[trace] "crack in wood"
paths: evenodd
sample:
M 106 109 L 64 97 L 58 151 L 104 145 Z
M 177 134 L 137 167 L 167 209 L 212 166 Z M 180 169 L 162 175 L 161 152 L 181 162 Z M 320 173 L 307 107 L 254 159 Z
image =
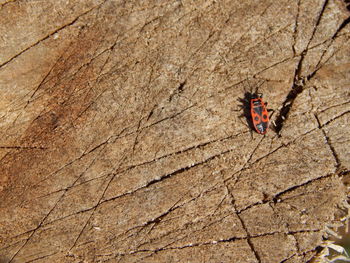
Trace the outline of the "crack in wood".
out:
M 119 235 L 119 236 L 124 235 L 132 230 L 139 228 L 143 228 L 136 233 L 137 234 L 143 229 L 148 226 L 154 224 L 147 233 L 147 236 L 151 232 L 158 223 L 162 222 L 164 217 L 165 217 L 175 210 L 181 208 L 190 203 L 200 198 L 204 194 L 208 192 L 212 191 L 216 189 L 216 184 L 210 189 L 208 189 L 200 193 L 186 202 L 180 205 L 176 205 L 182 200 L 182 197 L 169 209 L 154 219 L 147 221 L 144 225 L 134 227 L 130 229 Z M 136 249 L 146 244 L 152 243 L 153 241 L 164 238 L 169 235 L 178 232 L 188 229 L 192 225 L 198 223 L 197 221 L 195 222 L 188 222 L 184 224 L 182 228 L 178 228 L 174 230 L 165 233 L 159 237 L 153 238 L 145 242 L 138 245 Z M 227 217 L 231 215 L 231 212 L 218 219 L 214 220 L 200 228 L 195 230 L 189 234 L 182 237 L 173 241 L 165 247 L 167 247 L 175 243 L 187 238 L 197 232 L 199 232 L 223 220 Z M 202 222 L 209 217 L 213 215 L 208 215 L 203 218 L 199 222 Z M 133 234 L 128 236 L 124 239 L 122 241 L 135 235 Z M 183 195 L 185 196 L 187 194 L 187 193 Z M 187 191 L 190 192 L 191 190 Z
M 0 149 L 9 149 L 26 150 L 45 150 L 49 149 L 47 147 L 33 146 L 0 146 Z
M 106 2 L 104 1 L 103 3 L 93 7 L 79 15 L 70 21 L 70 22 L 63 25 L 58 28 L 52 32 L 51 32 L 47 35 L 36 42 L 32 44 L 18 53 L 17 54 L 1 64 L 0 65 L 0 69 L 8 64 L 14 60 L 27 51 L 36 46 L 42 42 L 48 39 L 55 34 L 66 28 L 71 26 L 76 23 L 79 19 L 81 17 L 89 13 L 100 6 Z
M 85 230 L 87 226 L 94 214 L 98 206 L 102 203 L 103 203 L 103 199 L 111 183 L 114 179 L 116 175 L 117 174 L 112 174 L 111 178 L 108 182 L 101 195 L 95 205 L 91 208 L 90 209 L 86 209 L 86 211 L 89 210 L 89 211 L 92 210 L 92 212 L 81 230 L 78 235 L 74 242 L 69 251 L 70 251 L 75 247 L 81 236 Z M 126 155 L 123 155 L 119 162 L 119 165 L 120 167 L 125 160 Z M 115 168 L 112 169 L 115 170 Z
M 59 253 L 58 251 L 53 253 L 52 253 L 42 256 L 38 257 L 28 261 L 23 262 L 25 263 L 28 263 L 33 262 L 44 259 L 50 257 Z
M 301 0 L 298 0 L 297 7 L 297 12 L 295 20 L 293 36 L 293 41 L 292 48 L 294 56 L 296 55 L 296 51 L 295 48 L 297 39 L 298 31 L 298 23 L 300 12 L 300 8 Z
M 171 102 L 175 95 L 179 96 L 183 91 L 184 89 L 185 83 L 186 85 L 186 80 L 185 80 L 181 82 L 178 86 L 174 92 L 172 92 L 168 99 L 169 102 Z
M 223 180 L 223 182 L 226 188 L 227 193 L 231 200 L 230 199 L 231 206 L 232 204 L 234 214 L 236 214 L 240 222 L 242 227 L 246 234 L 247 240 L 247 242 L 255 257 L 258 262 L 261 263 L 261 259 L 254 246 L 250 239 L 250 235 L 244 221 L 240 215 L 240 214 L 236 212 L 238 211 L 236 206 L 234 197 L 227 184 L 227 181 Z M 252 152 L 251 157 L 256 149 L 258 148 L 256 147 Z M 261 143 L 262 139 L 261 139 L 258 145 Z M 237 181 L 236 179 L 235 184 Z M 246 164 L 248 163 L 247 161 Z
M 314 114 L 315 119 L 316 119 L 318 124 L 318 128 L 321 130 L 328 145 L 331 151 L 336 163 L 335 167 L 338 169 L 341 167 L 341 162 L 337 153 L 334 147 L 331 142 L 331 140 L 328 135 L 327 135 L 325 130 L 323 128 L 317 115 L 318 114 Z
M 264 200 L 254 203 L 243 208 L 239 210 L 237 210 L 238 215 L 239 214 L 254 207 L 268 203 L 273 203 L 282 202 L 288 199 L 281 199 L 282 196 L 286 194 L 294 191 L 302 187 L 304 187 L 310 185 L 315 182 L 334 176 L 342 176 L 341 172 L 339 173 L 332 173 L 322 176 L 308 180 L 305 182 L 288 188 Z
M 19 0 L 9 0 L 7 1 L 3 2 L 5 3 L 0 4 L 0 9 L 1 9 L 5 6 L 11 3 L 13 3 Z
M 181 246 L 173 247 L 163 247 L 155 249 L 144 249 L 131 251 L 129 254 L 136 254 L 145 252 L 149 252 L 152 254 L 146 255 L 148 256 L 142 258 L 142 259 L 150 257 L 160 252 L 170 250 L 178 250 L 196 247 L 203 246 L 208 246 L 215 245 L 219 243 L 226 243 L 238 241 L 242 240 L 246 240 L 248 243 L 248 240 L 253 239 L 257 239 L 262 237 L 271 236 L 278 234 L 281 234 L 293 236 L 298 233 L 312 233 L 319 232 L 322 230 L 318 229 L 312 229 L 308 230 L 292 231 L 286 232 L 278 231 L 260 234 L 258 235 L 254 235 L 242 237 L 232 237 L 224 239 L 208 241 L 209 242 L 196 243 L 192 243 Z M 124 253 L 123 255 L 125 256 L 128 254 Z M 258 262 L 262 262 L 260 258 Z
M 46 220 L 52 213 L 58 205 L 64 198 L 69 189 L 71 189 L 80 179 L 85 173 L 93 164 L 96 161 L 97 157 L 95 157 L 90 164 L 76 179 L 71 186 L 64 191 L 49 211 L 41 220 L 37 227 L 34 229 L 33 229 L 31 233 L 24 243 L 16 252 L 12 257 L 9 262 L 9 263 L 13 262 L 13 261 L 15 258 L 23 249 L 31 239 L 36 232 L 44 225 Z

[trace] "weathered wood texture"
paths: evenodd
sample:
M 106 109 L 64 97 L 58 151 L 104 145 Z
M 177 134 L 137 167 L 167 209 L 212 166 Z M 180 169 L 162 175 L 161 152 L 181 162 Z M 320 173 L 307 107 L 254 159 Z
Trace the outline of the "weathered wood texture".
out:
M 339 206 L 346 197 L 346 190 L 341 180 L 350 170 L 350 68 L 349 13 L 343 1 L 300 0 L 228 1 L 178 1 L 64 0 L 2 1 L 0 5 L 0 228 L 0 262 L 283 262 L 307 262 L 315 253 L 315 248 L 320 244 L 324 227 L 342 214 Z M 266 136 L 253 135 L 240 117 L 243 111 L 240 107 L 245 91 L 258 87 L 273 110 L 279 136 L 271 129 Z

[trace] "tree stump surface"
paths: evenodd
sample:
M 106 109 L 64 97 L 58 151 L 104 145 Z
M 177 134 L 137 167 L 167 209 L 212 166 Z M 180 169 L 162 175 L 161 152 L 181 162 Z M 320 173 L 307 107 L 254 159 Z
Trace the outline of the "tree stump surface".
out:
M 341 179 L 350 173 L 350 67 L 349 14 L 344 1 L 291 1 L 287 0 L 239 1 L 181 0 L 161 1 L 77 0 L 73 1 L 53 0 L 22 1 L 18 0 L 0 0 L 0 159 L 0 262 L 252 262 L 307 262 L 315 255 L 326 226 L 343 215 L 341 204 L 346 198 L 346 188 Z M 277 123 L 265 136 L 250 132 L 242 115 L 242 102 L 245 92 L 258 89 L 270 108 L 275 111 L 271 119 Z

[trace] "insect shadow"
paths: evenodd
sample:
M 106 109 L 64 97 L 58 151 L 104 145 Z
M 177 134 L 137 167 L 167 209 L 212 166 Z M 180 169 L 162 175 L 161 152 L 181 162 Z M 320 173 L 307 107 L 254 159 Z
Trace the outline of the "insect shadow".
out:
M 242 122 L 242 118 L 244 117 L 246 122 L 245 125 L 247 125 L 251 131 L 255 131 L 254 124 L 253 126 L 253 121 L 251 115 L 251 107 L 250 103 L 251 99 L 255 96 L 255 94 L 251 92 L 245 92 L 243 98 L 238 98 L 238 101 L 242 104 L 238 105 L 243 111 L 243 112 L 239 117 Z

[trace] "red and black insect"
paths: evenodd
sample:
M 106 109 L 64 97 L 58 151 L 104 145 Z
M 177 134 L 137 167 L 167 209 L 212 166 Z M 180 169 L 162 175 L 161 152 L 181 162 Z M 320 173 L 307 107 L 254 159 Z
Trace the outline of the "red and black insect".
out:
M 269 127 L 269 119 L 268 111 L 272 111 L 266 108 L 267 104 L 262 99 L 262 94 L 260 93 L 256 93 L 246 92 L 244 98 L 239 100 L 243 103 L 242 108 L 244 109 L 244 113 L 243 116 L 245 117 L 250 128 L 254 130 L 258 133 L 264 135 L 267 131 Z
M 253 126 L 258 133 L 261 134 L 265 134 L 267 131 L 269 124 L 269 119 L 268 112 L 266 108 L 267 103 L 266 105 L 263 101 L 261 92 L 256 94 L 252 94 L 250 101 L 250 109 Z

